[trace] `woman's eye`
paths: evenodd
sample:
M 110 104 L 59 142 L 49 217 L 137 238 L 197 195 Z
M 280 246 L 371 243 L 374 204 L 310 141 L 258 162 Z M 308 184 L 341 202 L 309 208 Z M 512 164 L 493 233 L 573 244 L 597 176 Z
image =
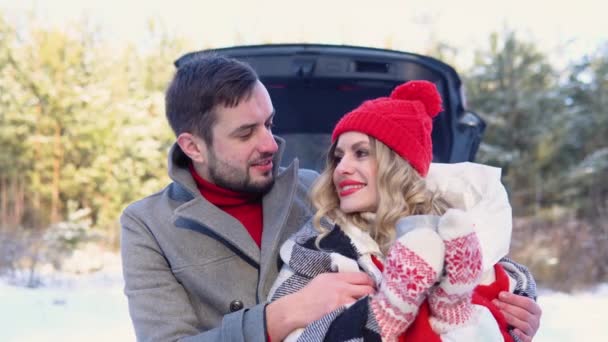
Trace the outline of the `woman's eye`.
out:
M 369 155 L 369 152 L 366 150 L 357 150 L 355 153 L 356 157 L 359 158 L 365 157 Z

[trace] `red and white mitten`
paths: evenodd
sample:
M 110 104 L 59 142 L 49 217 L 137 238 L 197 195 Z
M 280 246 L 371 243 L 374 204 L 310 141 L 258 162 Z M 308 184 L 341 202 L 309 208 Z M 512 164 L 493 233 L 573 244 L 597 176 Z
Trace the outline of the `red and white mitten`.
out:
M 467 213 L 458 209 L 450 209 L 439 219 L 438 232 L 445 244 L 445 273 L 442 277 L 439 285 L 429 291 L 429 301 L 431 313 L 430 323 L 434 331 L 439 334 L 443 334 L 449 331 L 467 324 L 473 316 L 473 305 L 471 301 L 472 294 L 482 275 L 482 258 L 481 247 L 477 235 L 474 230 L 474 224 Z
M 428 291 L 438 280 L 443 268 L 444 250 L 444 242 L 434 230 L 426 228 L 413 230 L 398 238 L 389 250 L 384 265 L 383 279 L 378 293 L 371 298 L 370 305 L 378 323 L 383 340 L 394 340 L 415 320 L 419 307 L 427 295 Z

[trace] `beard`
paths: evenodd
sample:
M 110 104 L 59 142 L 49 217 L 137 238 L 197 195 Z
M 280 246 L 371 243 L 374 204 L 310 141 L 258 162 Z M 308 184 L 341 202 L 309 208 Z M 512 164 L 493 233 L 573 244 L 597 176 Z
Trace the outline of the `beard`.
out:
M 249 169 L 252 163 L 248 163 L 245 170 L 225 162 L 216 157 L 215 153 L 211 152 L 209 155 L 209 176 L 211 181 L 220 187 L 237 192 L 257 194 L 265 194 L 271 189 L 274 183 L 274 177 L 271 171 L 263 175 L 263 179 L 256 181 L 253 180 L 250 174 Z M 262 155 L 259 159 L 271 157 L 273 155 Z

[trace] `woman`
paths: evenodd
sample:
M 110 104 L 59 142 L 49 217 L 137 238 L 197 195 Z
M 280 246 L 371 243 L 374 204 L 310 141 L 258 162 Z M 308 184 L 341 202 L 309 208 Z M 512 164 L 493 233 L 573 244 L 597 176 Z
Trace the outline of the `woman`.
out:
M 317 211 L 312 221 L 281 248 L 281 257 L 285 264 L 270 294 L 272 300 L 300 289 L 319 273 L 329 272 L 365 271 L 374 279 L 378 289 L 376 293 L 361 299 L 350 306 L 333 312 L 302 330 L 294 332 L 287 339 L 339 341 L 355 339 L 373 340 L 482 340 L 486 341 L 511 340 L 504 318 L 490 302 L 501 290 L 514 290 L 516 286 L 534 291 L 533 282 L 526 277 L 508 277 L 503 267 L 496 263 L 507 253 L 510 237 L 510 207 L 495 169 L 474 164 L 437 166 L 428 176 L 432 158 L 431 119 L 441 111 L 441 99 L 434 85 L 424 81 L 412 81 L 397 87 L 389 97 L 367 101 L 343 117 L 334 129 L 326 168 L 312 189 L 311 197 Z M 516 270 L 510 263 L 504 263 L 514 275 Z

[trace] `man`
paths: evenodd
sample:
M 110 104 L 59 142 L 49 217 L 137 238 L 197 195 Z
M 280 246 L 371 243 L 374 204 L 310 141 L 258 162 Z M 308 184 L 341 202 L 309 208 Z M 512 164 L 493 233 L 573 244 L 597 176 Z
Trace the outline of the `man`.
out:
M 163 190 L 129 206 L 121 216 L 123 270 L 130 313 L 138 340 L 265 341 L 279 341 L 296 328 L 303 327 L 327 313 L 374 291 L 372 280 L 363 273 L 320 274 L 301 290 L 269 304 L 264 301 L 279 271 L 278 250 L 282 243 L 313 215 L 306 193 L 317 173 L 299 169 L 296 160 L 287 169 L 279 169 L 283 140 L 272 135 L 271 129 L 275 113 L 268 93 L 251 67 L 241 62 L 215 55 L 194 58 L 179 67 L 166 93 L 166 116 L 177 138 L 169 154 L 169 174 L 173 182 Z M 513 296 L 513 300 L 502 302 L 513 318 L 510 322 L 525 332 L 525 337 L 533 336 L 538 326 L 540 310 L 534 302 L 523 297 Z

